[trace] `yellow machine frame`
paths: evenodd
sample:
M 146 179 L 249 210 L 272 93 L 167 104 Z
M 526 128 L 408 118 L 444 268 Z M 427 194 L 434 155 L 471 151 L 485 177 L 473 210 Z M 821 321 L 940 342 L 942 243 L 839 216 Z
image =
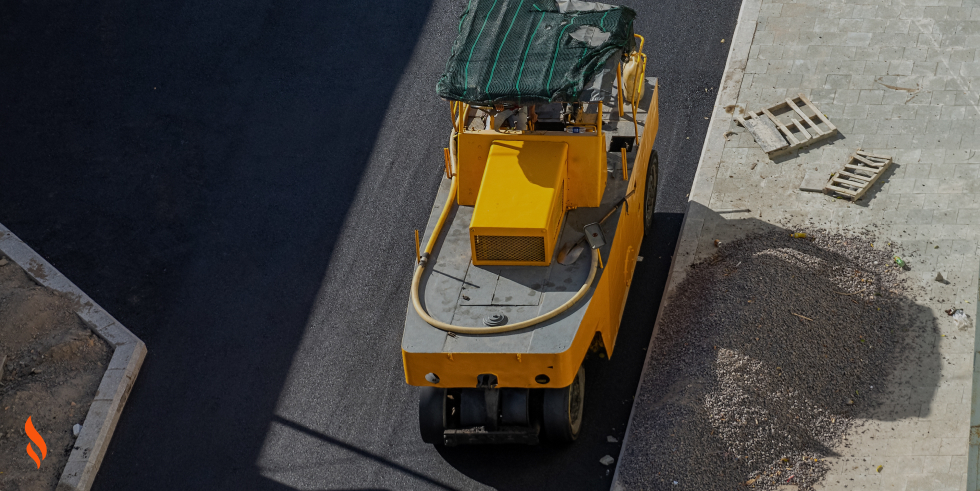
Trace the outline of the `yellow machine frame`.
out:
M 566 387 L 571 384 L 596 332 L 600 333 L 607 356 L 612 355 L 644 230 L 642 207 L 645 199 L 645 182 L 649 160 L 659 125 L 658 100 L 658 87 L 654 87 L 653 94 L 639 147 L 629 179 L 627 194 L 633 193 L 627 200 L 628 206 L 620 210 L 618 227 L 608 257 L 603 259 L 605 266 L 580 327 L 570 347 L 562 353 L 417 353 L 402 352 L 407 384 L 416 386 L 461 387 L 472 386 L 475 374 L 490 373 L 497 375 L 500 386 L 526 388 Z M 440 373 L 440 381 L 434 384 L 426 381 L 425 374 L 430 372 Z M 546 374 L 550 380 L 543 385 L 534 379 L 538 374 Z M 535 140 L 540 135 L 514 135 Z M 461 147 L 467 140 L 462 132 L 459 141 Z M 460 162 L 460 173 L 464 172 L 464 164 Z
M 500 387 L 531 388 L 561 388 L 571 385 L 596 334 L 600 333 L 607 357 L 612 355 L 644 231 L 643 204 L 645 199 L 648 165 L 659 126 L 658 88 L 655 84 L 626 191 L 627 205 L 618 211 L 618 225 L 607 257 L 603 257 L 604 268 L 585 314 L 569 348 L 558 353 L 426 353 L 402 352 L 407 384 L 416 386 L 455 387 L 473 387 L 475 374 L 495 374 Z M 465 130 L 465 118 L 470 108 L 466 104 L 453 103 L 457 163 L 456 167 L 457 203 L 466 206 L 476 205 L 491 145 L 496 141 L 531 141 L 567 143 L 568 164 L 565 191 L 566 209 L 599 206 L 606 186 L 607 171 L 604 138 L 600 121 L 578 134 L 559 132 Z M 642 67 L 633 71 L 633 101 L 637 101 L 642 79 Z M 623 97 L 622 82 L 618 80 L 618 113 L 623 114 Z M 426 380 L 425 375 L 430 372 L 439 373 L 439 380 L 435 384 Z M 641 48 L 636 59 L 646 63 L 642 52 L 642 37 L 638 36 Z M 541 374 L 548 375 L 549 382 L 534 379 Z M 636 103 L 631 110 L 636 121 Z

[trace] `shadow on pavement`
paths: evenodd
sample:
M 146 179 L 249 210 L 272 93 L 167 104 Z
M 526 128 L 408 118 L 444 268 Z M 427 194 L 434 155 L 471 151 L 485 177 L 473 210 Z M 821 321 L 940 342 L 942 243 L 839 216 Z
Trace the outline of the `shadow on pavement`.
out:
M 843 447 L 829 448 L 827 443 L 846 430 L 845 419 L 896 421 L 920 416 L 940 385 L 942 365 L 937 345 L 937 321 L 928 307 L 918 304 L 913 293 L 891 293 L 884 278 L 862 257 L 843 255 L 807 239 L 788 238 L 793 231 L 752 218 L 730 219 L 692 202 L 705 218 L 702 244 L 716 237 L 724 239 L 720 248 L 686 271 L 662 316 L 637 406 L 628 449 L 621 465 L 620 483 L 627 488 L 673 489 L 673 480 L 681 483 L 676 489 L 734 489 L 758 472 L 787 456 L 795 466 L 803 456 L 832 457 Z M 756 233 L 766 234 L 767 240 L 741 244 L 734 238 Z M 862 285 L 880 285 L 881 296 L 868 292 L 862 295 Z M 792 327 L 778 331 L 768 328 L 774 324 Z M 841 280 L 856 292 L 845 294 Z M 806 477 L 796 468 L 797 481 Z M 801 465 L 814 465 L 806 457 Z

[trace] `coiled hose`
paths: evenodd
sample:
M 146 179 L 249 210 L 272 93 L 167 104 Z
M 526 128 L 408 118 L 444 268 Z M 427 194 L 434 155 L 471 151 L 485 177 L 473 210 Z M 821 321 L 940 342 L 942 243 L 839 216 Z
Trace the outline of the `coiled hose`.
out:
M 450 156 L 452 177 L 449 195 L 443 209 L 423 252 L 414 274 L 411 289 L 411 298 L 413 306 L 418 315 L 429 324 L 438 329 L 449 332 L 461 334 L 478 335 L 496 334 L 514 331 L 526 328 L 548 320 L 564 312 L 584 297 L 595 278 L 598 267 L 598 250 L 593 248 L 592 253 L 590 271 L 586 281 L 573 297 L 558 307 L 542 315 L 514 324 L 490 327 L 473 327 L 457 326 L 437 320 L 429 315 L 421 304 L 419 296 L 419 287 L 421 278 L 437 240 L 448 217 L 455 204 L 457 188 L 456 166 L 457 162 L 456 148 L 457 132 L 453 131 L 451 135 Z

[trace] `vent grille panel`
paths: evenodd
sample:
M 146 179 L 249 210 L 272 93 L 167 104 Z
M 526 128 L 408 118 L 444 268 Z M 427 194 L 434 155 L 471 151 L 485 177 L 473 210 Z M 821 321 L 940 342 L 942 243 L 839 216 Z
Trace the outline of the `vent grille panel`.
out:
M 486 236 L 476 235 L 475 240 L 475 252 L 479 261 L 505 261 L 528 262 L 545 262 L 545 245 L 543 237 L 525 236 Z
M 563 182 L 560 188 L 559 188 L 557 200 L 554 205 L 554 208 L 551 220 L 551 226 L 555 232 L 556 236 L 560 228 L 561 221 L 563 217 L 564 207 L 564 184 Z

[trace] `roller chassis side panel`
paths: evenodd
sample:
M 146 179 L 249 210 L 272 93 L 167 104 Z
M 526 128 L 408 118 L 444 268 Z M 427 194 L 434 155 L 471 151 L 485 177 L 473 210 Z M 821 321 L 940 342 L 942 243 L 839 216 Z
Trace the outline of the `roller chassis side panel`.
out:
M 536 388 L 554 388 L 565 387 L 571 384 L 591 344 L 596 332 L 600 333 L 607 355 L 612 355 L 644 231 L 643 209 L 647 168 L 659 125 L 658 104 L 658 87 L 654 79 L 640 143 L 626 189 L 627 205 L 618 210 L 616 223 L 607 226 L 613 237 L 611 244 L 603 248 L 603 267 L 590 291 L 579 303 L 580 307 L 572 309 L 553 321 L 578 326 L 570 345 L 556 352 L 455 352 L 451 350 L 425 352 L 415 347 L 425 345 L 440 345 L 453 341 L 438 329 L 409 329 L 412 322 L 423 322 L 409 302 L 402 351 L 406 380 L 409 385 L 448 387 L 475 387 L 477 375 L 487 373 L 496 375 L 501 387 Z M 430 236 L 447 197 L 450 181 L 444 178 L 424 234 L 425 240 Z M 442 257 L 443 275 L 465 275 L 469 258 Z M 495 336 L 505 340 L 507 336 L 535 336 L 535 326 L 524 330 Z M 430 372 L 438 374 L 440 380 L 437 384 L 426 381 L 425 376 Z M 450 232 L 448 225 L 441 231 L 440 246 Z M 534 380 L 540 374 L 548 375 L 549 381 L 543 384 Z M 461 292 L 449 290 L 444 301 Z M 583 257 L 576 264 L 589 265 L 588 257 Z M 438 313 L 430 310 L 430 315 L 447 322 Z M 458 204 L 454 213 L 467 213 Z M 432 256 L 439 257 L 439 245 Z M 563 231 L 562 242 L 568 239 Z
M 606 273 L 596 290 L 601 293 L 604 286 L 606 289 L 604 302 L 595 302 L 591 304 L 582 325 L 589 325 L 593 315 L 596 317 L 607 355 L 612 356 L 640 248 L 644 235 L 644 224 L 643 209 L 646 196 L 646 179 L 650 157 L 659 127 L 658 92 L 659 87 L 655 82 L 637 153 L 627 189 L 627 195 L 632 192 L 632 196 L 627 199 L 628 206 L 620 211 L 619 225 L 612 249 L 609 262 L 619 268 Z

